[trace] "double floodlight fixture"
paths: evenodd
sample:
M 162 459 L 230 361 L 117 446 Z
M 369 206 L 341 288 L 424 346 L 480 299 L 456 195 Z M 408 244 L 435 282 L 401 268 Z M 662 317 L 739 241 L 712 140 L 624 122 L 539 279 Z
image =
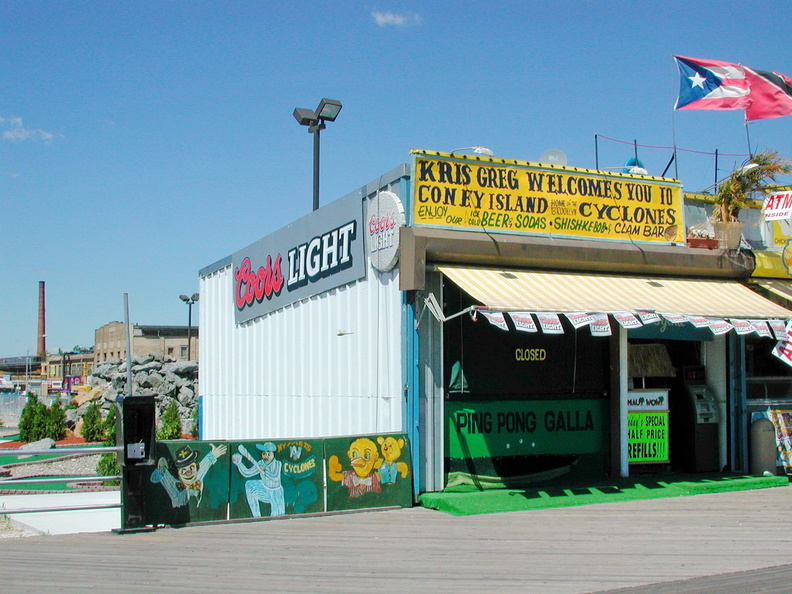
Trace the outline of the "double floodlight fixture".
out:
M 315 111 L 304 108 L 296 108 L 293 113 L 294 117 L 300 125 L 309 126 L 314 126 L 327 121 L 335 121 L 342 107 L 341 101 L 323 98 Z
M 180 299 L 184 302 L 190 304 L 195 302 L 199 300 L 199 295 L 198 293 L 194 293 L 190 298 L 186 295 L 180 295 Z
M 294 117 L 300 125 L 309 127 L 309 133 L 314 134 L 313 184 L 313 211 L 319 209 L 319 169 L 320 135 L 321 130 L 325 129 L 325 122 L 330 122 L 335 121 L 342 107 L 341 101 L 324 98 L 323 97 L 315 111 L 304 108 L 296 108 L 293 113 Z

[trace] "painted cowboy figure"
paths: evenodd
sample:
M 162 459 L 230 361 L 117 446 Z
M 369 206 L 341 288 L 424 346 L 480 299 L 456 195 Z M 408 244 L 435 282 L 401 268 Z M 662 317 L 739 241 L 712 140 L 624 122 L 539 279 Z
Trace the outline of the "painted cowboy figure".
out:
M 151 476 L 151 482 L 156 483 L 161 483 L 168 494 L 174 508 L 187 505 L 191 497 L 195 498 L 197 507 L 201 504 L 204 484 L 203 480 L 210 468 L 216 463 L 218 458 L 226 453 L 228 446 L 210 444 L 211 450 L 198 462 L 198 451 L 186 445 L 181 447 L 176 451 L 174 464 L 176 468 L 176 477 L 170 473 L 167 460 L 161 456 L 158 462 L 158 466 Z

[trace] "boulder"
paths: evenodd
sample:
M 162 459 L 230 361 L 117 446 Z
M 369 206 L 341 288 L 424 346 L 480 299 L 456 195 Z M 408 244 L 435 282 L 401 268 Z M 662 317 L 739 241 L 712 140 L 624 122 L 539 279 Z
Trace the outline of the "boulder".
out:
M 185 406 L 190 406 L 194 405 L 195 401 L 195 392 L 191 389 L 183 385 L 179 390 L 177 397 L 179 403 Z
M 103 393 L 107 390 L 107 386 L 105 385 L 103 386 L 97 386 L 93 388 L 89 391 L 84 393 L 80 393 L 73 397 L 71 402 L 78 407 L 85 403 L 96 399 L 102 396 Z
M 84 419 L 80 418 L 75 425 L 72 431 L 73 431 L 74 435 L 78 437 L 82 437 L 83 420 Z
M 22 450 L 43 450 L 50 449 L 54 448 L 55 444 L 54 440 L 50 438 L 44 438 L 44 439 L 22 445 L 19 449 Z M 33 455 L 26 456 L 18 456 L 19 460 L 29 458 Z
M 162 366 L 163 371 L 170 371 L 182 377 L 187 377 L 196 375 L 198 371 L 198 365 L 197 361 L 178 361 L 180 362 L 167 363 Z
M 111 402 L 115 402 L 120 394 L 118 391 L 111 387 L 108 387 L 104 392 L 102 396 L 103 400 Z
M 77 409 L 65 409 L 65 415 L 66 421 L 68 426 L 75 426 L 81 419 Z
M 19 449 L 28 450 L 38 450 L 49 449 L 54 448 L 55 444 L 54 440 L 50 438 L 45 438 L 40 440 L 22 445 Z
M 159 371 L 162 367 L 162 363 L 155 361 L 151 361 L 144 364 L 136 365 L 132 366 L 132 371 L 134 374 L 143 373 L 149 373 L 153 371 Z
M 157 390 L 163 384 L 164 380 L 163 376 L 156 372 L 152 372 L 147 375 L 144 380 L 140 381 L 140 385 L 147 388 L 151 388 Z

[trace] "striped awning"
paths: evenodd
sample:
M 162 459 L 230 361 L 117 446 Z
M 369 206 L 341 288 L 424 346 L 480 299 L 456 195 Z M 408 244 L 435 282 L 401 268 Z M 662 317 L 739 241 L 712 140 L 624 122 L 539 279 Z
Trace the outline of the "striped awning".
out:
M 736 281 L 690 279 L 686 278 L 644 277 L 565 273 L 542 271 L 505 270 L 438 266 L 439 270 L 471 296 L 492 310 L 499 311 L 608 313 L 650 311 L 658 313 L 721 318 L 764 319 L 792 319 L 792 311 L 774 303 Z
M 769 279 L 757 278 L 752 278 L 751 282 L 761 287 L 786 300 L 792 301 L 792 280 Z

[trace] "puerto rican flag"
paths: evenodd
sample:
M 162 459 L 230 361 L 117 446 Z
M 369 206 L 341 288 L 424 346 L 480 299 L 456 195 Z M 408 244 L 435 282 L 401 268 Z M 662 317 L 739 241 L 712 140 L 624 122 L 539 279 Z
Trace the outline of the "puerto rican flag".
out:
M 774 72 L 759 71 L 737 64 L 713 60 L 703 60 L 674 55 L 680 74 L 680 87 L 675 109 L 745 110 L 746 121 L 792 115 L 792 80 L 785 76 Z

